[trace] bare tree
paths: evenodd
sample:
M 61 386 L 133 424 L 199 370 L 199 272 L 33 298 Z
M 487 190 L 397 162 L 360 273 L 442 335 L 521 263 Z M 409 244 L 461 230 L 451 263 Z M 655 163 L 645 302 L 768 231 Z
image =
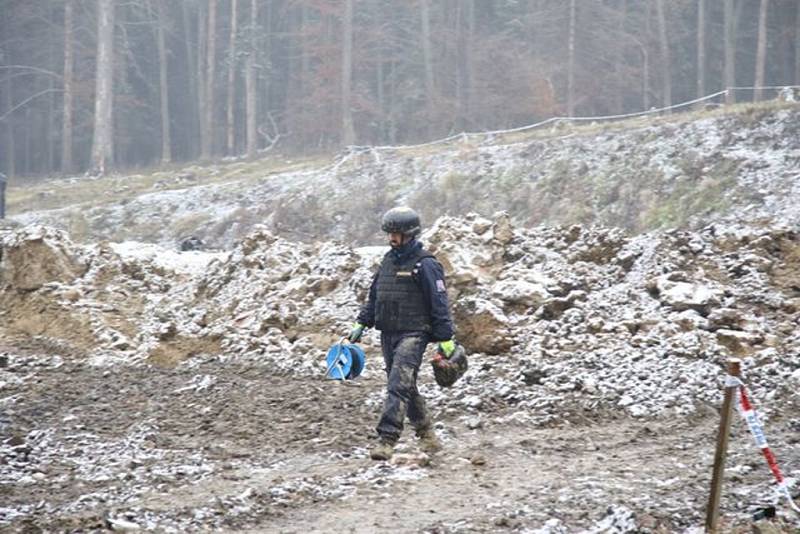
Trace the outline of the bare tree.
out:
M 237 44 L 237 25 L 238 4 L 237 0 L 231 0 L 231 16 L 228 55 L 227 90 L 226 121 L 226 146 L 228 155 L 234 155 L 235 151 L 235 114 L 234 110 L 236 89 L 235 89 L 237 54 L 236 46 Z
M 206 63 L 206 69 L 203 96 L 203 102 L 202 106 L 204 119 L 201 128 L 201 158 L 206 160 L 210 158 L 212 154 L 213 143 L 215 98 L 214 97 L 216 54 L 216 22 L 217 0 L 208 0 L 208 11 L 207 20 L 208 24 L 206 33 L 207 39 L 205 59 Z
M 421 36 L 421 43 L 423 54 L 426 103 L 429 119 L 428 124 L 429 134 L 434 107 L 434 74 L 431 39 L 430 22 L 430 8 L 428 0 L 420 0 Z
M 705 32 L 706 20 L 706 0 L 698 0 L 697 35 L 697 98 L 703 97 L 706 92 L 706 36 Z
M 351 104 L 352 57 L 353 39 L 353 0 L 345 0 L 342 33 L 342 50 L 341 95 L 342 117 L 342 144 L 346 146 L 355 144 L 355 132 L 353 122 Z
M 723 76 L 724 80 L 724 85 L 728 92 L 726 96 L 726 102 L 731 103 L 735 102 L 735 91 L 732 89 L 735 85 L 735 55 L 736 50 L 735 35 L 735 31 L 736 19 L 734 11 L 734 0 L 724 0 L 724 72 Z
M 659 36 L 661 52 L 662 68 L 663 106 L 668 107 L 672 105 L 672 96 L 671 61 L 666 24 L 666 20 L 664 4 L 664 0 L 656 0 L 659 31 Z
M 95 102 L 94 131 L 91 158 L 91 171 L 96 174 L 104 175 L 113 162 L 113 101 L 114 97 L 113 84 L 114 0 L 98 0 L 97 62 L 95 78 Z
M 569 11 L 568 46 L 568 58 L 567 105 L 567 115 L 571 117 L 575 115 L 575 39 L 576 27 L 576 0 L 570 0 Z
M 800 85 L 800 6 L 798 6 L 796 11 L 795 34 L 795 45 L 794 49 L 795 53 L 795 68 L 794 85 Z
M 257 136 L 258 98 L 256 71 L 257 41 L 258 13 L 258 0 L 251 0 L 250 13 L 249 42 L 249 48 L 246 62 L 245 71 L 246 113 L 246 151 L 248 159 L 255 159 L 258 147 Z
M 13 177 L 16 173 L 16 152 L 13 121 L 13 98 L 12 94 L 13 90 L 13 82 L 11 77 L 7 77 L 6 80 L 4 95 L 6 113 L 4 113 L 4 120 L 6 128 L 6 152 L 5 156 L 6 164 L 5 169 L 6 173 L 9 177 Z
M 159 60 L 159 74 L 161 129 L 162 149 L 161 159 L 163 163 L 170 162 L 172 158 L 170 124 L 170 114 L 168 88 L 168 60 L 165 39 L 165 26 L 168 22 L 166 0 L 156 0 L 158 16 L 157 29 L 157 44 Z
M 65 0 L 64 23 L 64 56 L 63 79 L 63 104 L 61 166 L 62 172 L 70 173 L 73 168 L 72 148 L 73 120 L 74 48 L 73 25 L 73 0 Z
M 616 113 L 620 114 L 624 111 L 623 71 L 624 63 L 625 41 L 622 37 L 626 34 L 626 21 L 628 14 L 628 0 L 621 0 L 620 10 L 618 16 L 618 34 L 619 38 L 617 39 L 615 55 L 615 69 L 618 86 L 615 91 L 614 100 Z
M 766 27 L 769 3 L 769 0 L 761 0 L 760 5 L 757 45 L 755 80 L 754 101 L 760 101 L 763 97 L 763 92 L 765 69 L 766 48 L 767 40 L 767 27 Z

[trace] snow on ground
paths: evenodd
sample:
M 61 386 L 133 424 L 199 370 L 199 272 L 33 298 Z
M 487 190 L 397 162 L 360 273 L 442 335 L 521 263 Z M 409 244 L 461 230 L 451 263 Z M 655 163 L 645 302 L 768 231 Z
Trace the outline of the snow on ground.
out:
M 10 355 L 0 373 L 0 399 L 11 439 L 0 448 L 0 484 L 44 502 L 22 499 L 0 509 L 0 520 L 12 525 L 43 513 L 65 518 L 106 507 L 106 524 L 129 521 L 156 529 L 258 524 L 272 507 L 298 507 L 309 498 L 329 503 L 393 481 L 423 488 L 436 473 L 417 467 L 363 465 L 365 438 L 383 399 L 378 337 L 373 331 L 366 335 L 367 369 L 360 379 L 338 391 L 339 405 L 318 399 L 326 349 L 346 334 L 365 295 L 384 247 L 351 248 L 335 241 L 316 243 L 292 242 L 258 226 L 228 253 L 176 252 L 133 242 L 76 245 L 61 231 L 32 225 L 4 236 L 0 328 L 5 338 L 47 348 L 55 357 Z M 445 444 L 471 466 L 483 466 L 487 450 L 534 470 L 539 457 L 520 456 L 528 433 L 628 421 L 623 430 L 642 437 L 654 431 L 663 444 L 674 421 L 699 421 L 712 428 L 729 356 L 742 357 L 746 382 L 767 425 L 777 424 L 780 456 L 792 481 L 800 477 L 800 451 L 786 439 L 797 425 L 800 298 L 800 233 L 785 225 L 711 224 L 698 231 L 666 231 L 630 236 L 618 229 L 587 226 L 519 228 L 503 212 L 491 217 L 442 217 L 421 237 L 444 265 L 459 339 L 470 352 L 470 369 L 461 381 L 447 391 L 434 386 L 426 363 L 420 388 L 444 424 L 440 429 Z M 563 510 L 545 518 L 500 499 L 486 518 L 436 523 L 448 532 L 518 525 L 540 532 L 621 532 L 687 529 L 698 523 L 697 512 L 680 519 L 676 510 L 703 494 L 697 479 L 681 479 L 682 491 L 661 497 L 671 512 L 659 516 L 655 500 L 631 501 L 641 482 L 625 486 L 618 471 L 562 489 L 565 503 L 582 496 L 613 505 L 609 492 L 627 495 L 604 515 L 578 516 Z M 238 484 L 213 505 L 201 488 L 221 483 L 229 469 L 265 469 L 286 453 L 286 433 L 259 435 L 258 418 L 289 426 L 315 454 L 336 455 L 349 469 L 326 472 L 331 461 L 324 459 L 311 479 L 264 473 L 265 485 L 250 493 Z M 744 450 L 734 452 L 742 505 L 728 504 L 732 517 L 746 518 L 747 507 L 769 495 L 769 479 L 757 456 L 748 464 Z M 192 440 L 235 440 L 242 431 L 251 440 L 269 440 L 263 458 L 246 460 L 229 451 L 227 461 Z M 85 387 L 67 381 L 53 420 L 44 422 L 30 393 L 62 373 L 80 378 Z M 165 505 L 152 488 L 173 491 L 178 483 L 198 494 L 185 504 L 193 515 Z M 80 479 L 87 489 L 58 504 L 35 489 L 45 484 L 69 484 Z M 689 472 L 707 471 L 708 441 L 688 437 L 693 458 Z M 364 415 L 356 430 L 326 438 L 355 412 Z M 673 485 L 667 466 L 649 482 L 667 493 Z M 223 508 L 230 524 L 210 519 Z M 302 473 L 301 459 L 291 459 L 292 471 Z M 63 463 L 68 450 L 80 463 Z M 302 410 L 302 418 L 292 416 L 292 405 Z M 217 413 L 223 405 L 234 409 L 226 415 Z M 226 399 L 233 394 L 247 407 Z M 553 451 L 566 455 L 570 444 Z

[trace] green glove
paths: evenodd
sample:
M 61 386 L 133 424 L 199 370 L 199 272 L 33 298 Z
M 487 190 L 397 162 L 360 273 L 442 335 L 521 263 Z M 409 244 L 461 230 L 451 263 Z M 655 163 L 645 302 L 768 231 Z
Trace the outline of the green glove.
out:
M 456 345 L 454 341 L 452 339 L 445 341 L 439 343 L 439 350 L 443 353 L 446 358 L 450 358 L 455 351 Z
M 360 323 L 356 322 L 353 326 L 351 332 L 348 337 L 349 342 L 354 343 L 359 342 L 363 334 L 365 326 Z

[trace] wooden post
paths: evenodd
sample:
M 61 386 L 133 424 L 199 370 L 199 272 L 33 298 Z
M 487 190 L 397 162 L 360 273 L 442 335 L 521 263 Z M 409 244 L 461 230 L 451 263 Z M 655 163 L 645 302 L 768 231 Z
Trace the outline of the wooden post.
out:
M 729 432 L 730 434 L 731 415 L 737 389 L 737 385 L 726 384 L 716 449 L 711 487 L 707 509 L 705 528 L 706 533 L 716 533 L 719 516 L 719 505 L 721 493 L 725 459 L 727 451 Z M 729 359 L 728 364 L 728 375 L 740 378 L 740 359 Z

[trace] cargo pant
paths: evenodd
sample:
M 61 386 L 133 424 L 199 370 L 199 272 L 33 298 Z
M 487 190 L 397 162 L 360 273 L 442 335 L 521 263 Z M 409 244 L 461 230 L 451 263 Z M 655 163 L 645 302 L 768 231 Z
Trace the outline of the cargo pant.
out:
M 398 440 L 403 429 L 405 416 L 408 416 L 411 426 L 418 432 L 426 430 L 431 424 L 426 411 L 425 402 L 417 387 L 417 379 L 424 351 L 429 341 L 428 335 L 422 332 L 381 332 L 381 344 L 387 376 L 387 395 L 377 431 L 382 439 L 393 443 Z

